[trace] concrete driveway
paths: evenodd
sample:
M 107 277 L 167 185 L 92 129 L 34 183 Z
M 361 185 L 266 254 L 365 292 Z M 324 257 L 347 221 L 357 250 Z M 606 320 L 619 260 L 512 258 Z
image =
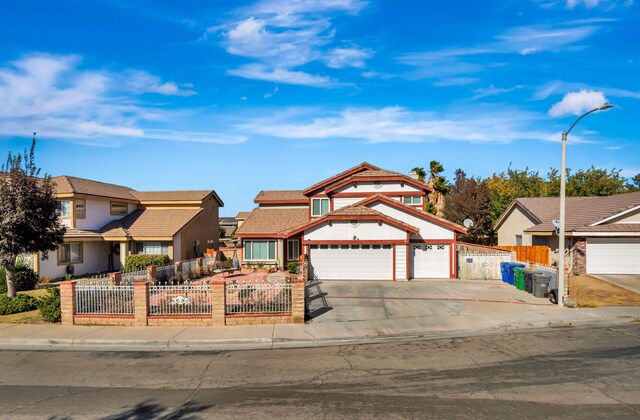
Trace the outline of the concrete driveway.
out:
M 359 281 L 320 281 L 310 282 L 307 288 L 309 313 L 314 322 L 343 322 L 385 320 L 408 320 L 412 318 L 439 317 L 476 314 L 486 316 L 499 312 L 503 315 L 510 311 L 518 312 L 547 309 L 554 306 L 545 298 L 536 298 L 532 295 L 500 281 L 464 280 L 415 280 L 407 282 Z
M 639 294 L 640 294 L 640 275 L 590 275 L 593 277 L 618 286 Z

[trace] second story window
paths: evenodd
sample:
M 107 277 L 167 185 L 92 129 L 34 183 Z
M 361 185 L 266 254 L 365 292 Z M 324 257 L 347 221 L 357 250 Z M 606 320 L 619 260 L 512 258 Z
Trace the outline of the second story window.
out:
M 329 199 L 325 198 L 312 198 L 312 211 L 311 216 L 316 217 L 321 216 L 329 212 Z
M 74 199 L 75 207 L 75 218 L 78 219 L 85 219 L 86 217 L 86 204 L 85 200 L 76 199 L 75 201 Z
M 111 202 L 110 205 L 110 214 L 113 216 L 124 216 L 128 214 L 128 207 L 127 203 L 121 202 Z
M 422 204 L 422 196 L 404 196 L 403 199 L 404 204 L 411 205 L 418 205 Z
M 56 202 L 58 213 L 60 218 L 70 218 L 71 216 L 71 200 L 56 200 Z

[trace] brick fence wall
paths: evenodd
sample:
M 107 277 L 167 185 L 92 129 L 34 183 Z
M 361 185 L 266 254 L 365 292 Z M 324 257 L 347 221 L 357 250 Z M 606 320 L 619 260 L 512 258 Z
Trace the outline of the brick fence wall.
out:
M 130 315 L 96 314 L 77 314 L 75 306 L 76 302 L 76 281 L 60 282 L 62 325 L 99 325 L 140 326 L 205 326 L 274 324 L 283 323 L 304 323 L 305 317 L 305 275 L 300 278 L 291 280 L 291 311 L 286 313 L 264 314 L 260 313 L 252 314 L 226 314 L 226 285 L 224 281 L 215 282 L 210 284 L 210 300 L 212 310 L 210 315 L 149 315 L 149 282 L 137 282 L 133 284 L 134 296 L 134 313 Z

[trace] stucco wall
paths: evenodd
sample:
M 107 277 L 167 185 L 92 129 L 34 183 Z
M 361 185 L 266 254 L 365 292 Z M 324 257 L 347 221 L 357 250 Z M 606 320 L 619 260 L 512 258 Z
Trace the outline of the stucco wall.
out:
M 109 242 L 98 241 L 83 242 L 83 262 L 79 264 L 73 264 L 75 268 L 74 275 L 77 277 L 89 273 L 106 272 L 108 269 L 108 257 L 111 250 Z M 67 264 L 58 265 L 57 254 L 57 250 L 49 253 L 49 258 L 46 260 L 40 258 L 39 267 L 39 278 L 51 278 L 53 279 L 65 277 Z
M 174 260 L 179 260 L 195 258 L 193 241 L 200 240 L 200 254 L 206 253 L 207 241 L 212 240 L 216 249 L 219 249 L 219 237 L 218 233 L 219 221 L 219 207 L 216 200 L 211 197 L 203 203 L 204 211 L 197 216 L 187 227 L 180 232 L 181 242 L 179 249 L 179 254 L 174 247 Z
M 640 223 L 640 209 L 637 210 L 629 213 L 615 219 L 610 220 L 612 221 L 607 222 L 607 224 L 612 223 L 636 223 L 634 224 Z
M 360 201 L 364 200 L 364 197 L 337 197 L 333 199 L 333 209 L 336 210 L 343 207 L 354 204 Z
M 384 203 L 375 203 L 369 206 L 369 207 L 382 213 L 420 229 L 420 235 L 411 234 L 411 239 L 443 239 L 450 240 L 454 239 L 455 232 L 451 229 L 443 227 L 434 223 L 420 218 L 409 213 L 396 208 Z
M 76 229 L 96 230 L 99 229 L 111 221 L 120 219 L 125 216 L 112 216 L 110 213 L 110 202 L 115 200 L 96 198 L 86 198 L 85 199 L 86 219 L 80 219 L 76 218 Z M 128 214 L 137 209 L 137 205 L 129 202 L 128 207 Z
M 384 182 L 376 188 L 375 182 L 356 182 L 355 186 L 351 183 L 335 191 L 337 193 L 360 193 L 369 192 L 373 193 L 406 192 L 416 192 L 416 195 L 420 194 L 422 190 L 413 185 L 406 183 L 401 185 L 400 181 L 390 181 L 388 182 Z
M 305 240 L 354 240 L 354 236 L 359 240 L 406 240 L 406 231 L 384 223 L 380 225 L 374 221 L 360 221 L 355 227 L 348 221 L 334 221 L 330 224 L 324 223 L 305 231 L 304 236 Z
M 516 243 L 516 235 L 522 235 L 522 246 L 532 246 L 532 236 L 523 232 L 525 230 L 535 225 L 535 221 L 529 216 L 517 205 L 516 205 L 500 226 L 498 230 L 498 245 L 511 246 L 520 245 Z

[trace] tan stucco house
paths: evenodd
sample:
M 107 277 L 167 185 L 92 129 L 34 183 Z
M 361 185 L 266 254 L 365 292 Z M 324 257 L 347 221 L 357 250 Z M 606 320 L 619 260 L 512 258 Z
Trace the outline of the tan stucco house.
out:
M 570 250 L 573 269 L 577 273 L 600 274 L 640 274 L 640 191 L 603 197 L 568 197 L 566 207 L 566 241 L 565 248 Z M 552 221 L 559 219 L 559 197 L 539 197 L 537 198 L 519 198 L 513 201 L 495 224 L 498 235 L 498 246 L 521 246 L 541 245 L 548 246 L 552 252 L 552 260 L 557 261 L 559 253 L 558 235 Z
M 60 220 L 67 228 L 63 243 L 45 260 L 38 254 L 35 266 L 39 278 L 60 278 L 71 272 L 76 276 L 80 275 L 119 270 L 124 267 L 126 256 L 132 254 L 165 254 L 174 260 L 184 260 L 201 256 L 208 246 L 218 247 L 218 230 L 219 208 L 224 204 L 214 190 L 138 192 L 128 187 L 68 176 L 58 176 L 53 178 Z

